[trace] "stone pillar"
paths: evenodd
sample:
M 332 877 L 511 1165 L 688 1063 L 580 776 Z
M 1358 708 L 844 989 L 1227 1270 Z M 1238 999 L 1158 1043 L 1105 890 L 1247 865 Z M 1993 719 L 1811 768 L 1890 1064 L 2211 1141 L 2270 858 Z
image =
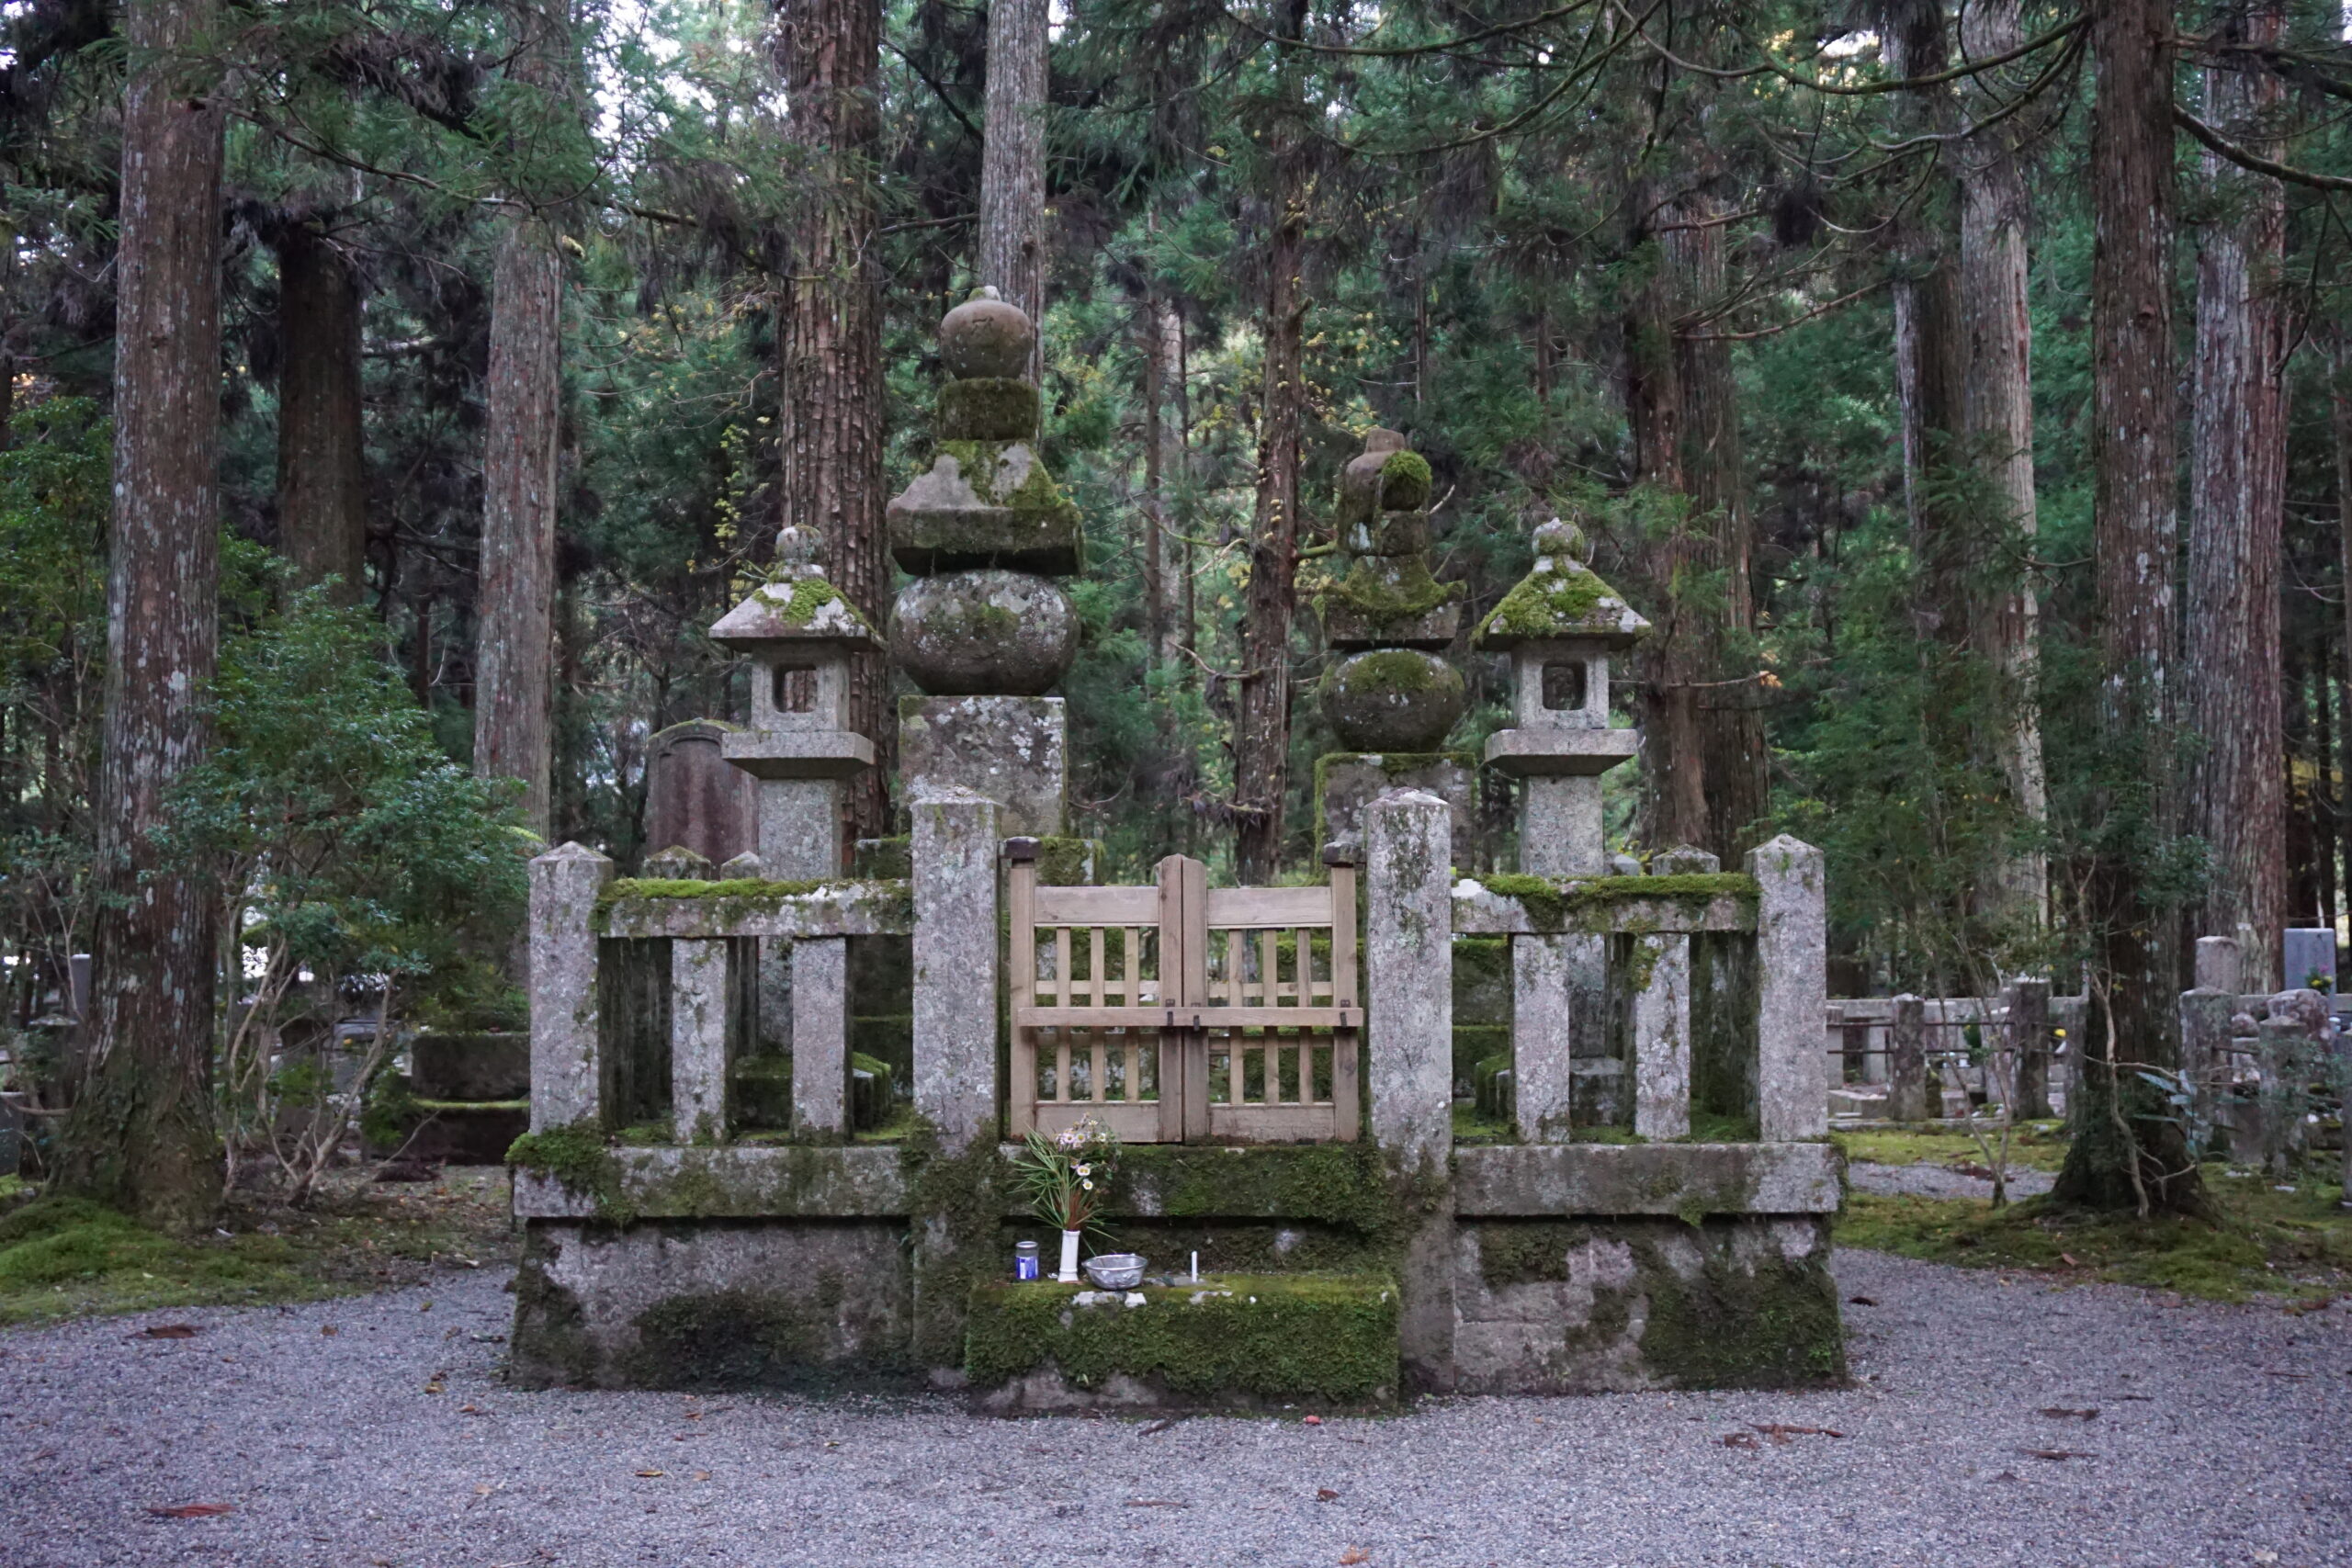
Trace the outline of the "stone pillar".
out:
M 833 778 L 763 778 L 758 780 L 758 853 L 763 877 L 782 881 L 817 880 L 839 877 L 842 870 L 842 826 L 840 805 L 841 780 Z
M 1520 934 L 1510 939 L 1513 992 L 1511 1033 L 1517 1122 L 1522 1142 L 1569 1142 L 1578 1032 L 1601 1030 L 1607 975 L 1605 938 L 1578 934 L 1540 935 Z
M 1530 773 L 1520 779 L 1520 867 L 1524 874 L 1568 877 L 1600 876 L 1610 872 L 1603 831 L 1602 779 L 1599 774 L 1569 775 Z
M 671 943 L 670 1044 L 672 1074 L 673 1135 L 676 1142 L 711 1144 L 724 1141 L 729 1130 L 729 1066 L 727 1044 L 728 942 L 723 939 L 674 939 Z
M 840 1137 L 847 1130 L 848 972 L 846 938 L 801 939 L 790 946 L 793 1068 L 793 1132 L 818 1137 Z
M 2050 981 L 2029 976 L 2010 986 L 2007 1027 L 2009 1046 L 2012 1053 L 2015 1102 L 2010 1111 L 2014 1119 L 2043 1120 L 2052 1115 L 2048 1089 L 2050 1056 Z
M 1365 812 L 1367 887 L 1363 948 L 1366 985 L 1366 1041 L 1373 1134 L 1396 1177 L 1419 1187 L 1422 1221 L 1408 1240 L 1399 1270 L 1403 1295 L 1399 1346 L 1408 1382 L 1441 1392 L 1453 1386 L 1454 1304 L 1453 1222 L 1449 1181 L 1452 1138 L 1451 818 L 1445 801 L 1415 790 L 1376 801 Z
M 2226 990 L 2200 985 L 2179 997 L 2179 1017 L 2182 1033 L 2181 1071 L 2191 1098 L 2189 1120 L 2193 1128 L 2212 1129 L 2221 1109 L 2214 1091 L 2216 1078 L 2224 1063 L 2233 1034 L 2232 1021 L 2239 1001 L 2233 985 Z M 2200 982 L 2209 976 L 2202 949 L 2205 942 L 2228 939 L 2200 939 L 2198 968 Z M 2235 980 L 2234 953 L 2227 972 L 2212 971 L 2212 976 Z M 2205 1151 L 2200 1146 L 2192 1151 L 2200 1155 Z
M 1896 1122 L 1915 1122 L 1927 1119 L 1940 1110 L 1940 1092 L 1930 1083 L 1927 1066 L 1925 1003 L 1922 998 L 1907 993 L 1894 998 L 1893 1022 L 1890 1033 L 1890 1077 L 1889 1116 Z
M 601 1065 L 597 982 L 597 935 L 594 926 L 596 899 L 615 871 L 612 860 L 576 842 L 569 842 L 530 862 L 529 945 L 529 1008 L 531 1025 L 530 1130 L 538 1133 L 600 1117 Z
M 1757 944 L 1759 1137 L 1768 1143 L 1823 1138 L 1827 1133 L 1827 1059 L 1822 1030 L 1826 1010 L 1826 873 L 1820 850 L 1783 834 L 1749 852 L 1747 868 L 1759 888 Z
M 914 909 L 912 1017 L 914 1098 L 918 1111 L 934 1123 L 944 1150 L 959 1154 L 977 1138 L 994 1138 L 996 1123 L 996 1075 L 1000 979 L 998 868 L 1001 809 L 997 802 L 967 791 L 914 800 L 910 850 Z
M 1680 933 L 1648 933 L 1633 938 L 1632 972 L 1644 981 L 1633 999 L 1633 1035 L 1635 1134 L 1647 1140 L 1661 1141 L 1687 1136 L 1690 1130 L 1690 947 L 1688 936 Z

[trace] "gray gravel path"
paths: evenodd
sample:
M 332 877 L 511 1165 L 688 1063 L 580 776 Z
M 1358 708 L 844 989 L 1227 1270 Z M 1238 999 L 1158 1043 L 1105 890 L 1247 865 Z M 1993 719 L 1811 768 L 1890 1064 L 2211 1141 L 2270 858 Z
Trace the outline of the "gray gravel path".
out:
M 2352 1303 L 2310 1315 L 2181 1302 L 2119 1286 L 2065 1288 L 1852 1252 L 1837 1264 L 1846 1292 L 1857 1387 L 1828 1394 L 1723 1393 L 1442 1401 L 1387 1420 L 1188 1419 L 1156 1432 L 1138 1420 L 975 1418 L 946 1400 L 856 1402 L 510 1392 L 498 1378 L 509 1300 L 489 1270 L 423 1289 L 294 1308 L 157 1314 L 0 1335 L 0 1564 L 26 1568 L 132 1563 L 480 1568 L 492 1564 L 2343 1564 L 2352 1557 Z M 133 1330 L 172 1321 L 201 1325 L 192 1339 L 149 1340 Z M 214 1517 L 166 1519 L 151 1509 L 228 1504 Z M 1834 1427 L 1845 1436 L 1757 1434 L 1770 1424 Z
M 1990 1179 L 1972 1176 L 1943 1166 L 1925 1164 L 1888 1165 L 1855 1161 L 1849 1165 L 1849 1181 L 1855 1190 L 1877 1193 L 1929 1197 L 1989 1199 L 1993 1190 Z M 2007 1190 L 2012 1201 L 2049 1192 L 2055 1181 L 2053 1173 L 2015 1167 L 2008 1172 Z

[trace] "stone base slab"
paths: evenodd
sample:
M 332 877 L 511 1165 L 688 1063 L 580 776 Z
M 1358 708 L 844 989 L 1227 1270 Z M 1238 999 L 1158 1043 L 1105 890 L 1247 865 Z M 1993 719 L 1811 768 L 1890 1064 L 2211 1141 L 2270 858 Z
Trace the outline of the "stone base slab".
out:
M 1316 767 L 1318 841 L 1324 848 L 1363 852 L 1363 814 L 1374 801 L 1388 794 L 1417 789 L 1436 795 L 1451 807 L 1453 841 L 1467 845 L 1473 833 L 1472 809 L 1476 795 L 1476 764 L 1471 754 L 1459 752 L 1393 753 L 1340 751 L 1318 759 Z

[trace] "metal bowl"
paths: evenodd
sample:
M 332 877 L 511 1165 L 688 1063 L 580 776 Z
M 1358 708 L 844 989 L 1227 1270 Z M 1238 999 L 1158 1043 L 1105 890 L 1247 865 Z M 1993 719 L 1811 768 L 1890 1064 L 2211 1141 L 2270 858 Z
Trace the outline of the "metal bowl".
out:
M 1122 1253 L 1097 1255 L 1085 1261 L 1085 1271 L 1098 1288 L 1108 1290 L 1126 1290 L 1134 1288 L 1140 1282 L 1148 1261 L 1142 1255 Z

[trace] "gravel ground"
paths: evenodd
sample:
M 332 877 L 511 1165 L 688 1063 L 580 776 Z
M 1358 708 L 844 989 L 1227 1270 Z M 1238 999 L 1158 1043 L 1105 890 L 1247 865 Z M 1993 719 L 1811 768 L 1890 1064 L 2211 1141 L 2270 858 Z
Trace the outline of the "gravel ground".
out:
M 1948 1167 L 1926 1164 L 1894 1165 L 1853 1162 L 1849 1165 L 1849 1180 L 1854 1190 L 1882 1194 L 1919 1196 L 1941 1199 L 1964 1198 L 1989 1199 L 1993 1190 L 1990 1179 L 1965 1174 Z M 2049 1192 L 2056 1179 L 2052 1173 L 2019 1167 L 2009 1170 L 2007 1185 L 2009 1198 L 2018 1200 Z
M 2002 1564 L 2352 1563 L 2352 1301 L 2310 1315 L 2183 1302 L 2120 1286 L 2071 1288 L 1850 1252 L 1838 1259 L 1858 1384 L 1846 1392 L 1464 1399 L 1383 1420 L 988 1420 L 944 1399 L 855 1402 L 510 1391 L 499 1379 L 510 1300 L 492 1270 L 336 1303 L 101 1320 L 0 1336 L 0 1562 L 17 1568 L 132 1563 L 476 1568 L 490 1564 L 1069 1564 L 1086 1559 L 1165 1564 Z M 198 1325 L 194 1337 L 151 1340 L 139 1331 L 164 1323 Z M 1774 1425 L 1835 1428 L 1841 1436 L 1758 1432 Z M 186 1505 L 226 1505 L 207 1517 L 160 1517 Z

